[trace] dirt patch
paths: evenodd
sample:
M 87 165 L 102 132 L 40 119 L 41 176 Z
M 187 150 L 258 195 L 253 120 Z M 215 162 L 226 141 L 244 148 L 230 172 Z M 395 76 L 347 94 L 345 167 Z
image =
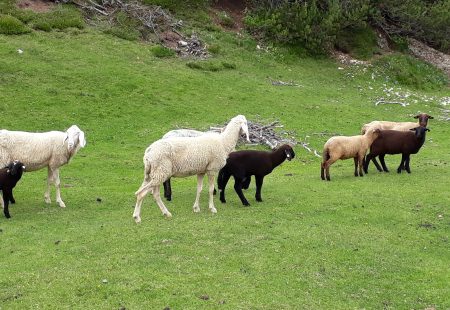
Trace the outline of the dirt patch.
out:
M 421 42 L 411 38 L 408 41 L 409 45 L 408 45 L 411 52 L 414 56 L 432 64 L 442 70 L 450 77 L 450 55 L 445 54 L 432 48 Z
M 220 25 L 220 19 L 218 16 L 219 13 L 224 12 L 232 18 L 234 22 L 234 26 L 225 28 L 227 29 L 238 32 L 242 30 L 244 26 L 243 20 L 247 6 L 246 1 L 238 0 L 220 0 L 216 1 L 212 8 L 211 16 L 216 24 Z
M 42 13 L 51 11 L 56 5 L 55 3 L 49 1 L 41 0 L 18 0 L 17 3 L 17 7 L 21 9 L 28 9 L 38 13 Z

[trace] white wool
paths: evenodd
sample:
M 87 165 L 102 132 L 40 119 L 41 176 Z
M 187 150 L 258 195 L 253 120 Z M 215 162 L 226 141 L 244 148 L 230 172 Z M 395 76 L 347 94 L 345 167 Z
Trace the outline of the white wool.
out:
M 196 137 L 182 137 L 162 139 L 151 144 L 146 150 L 143 158 L 145 167 L 143 183 L 136 193 L 137 199 L 134 215 L 136 222 L 140 222 L 140 208 L 144 197 L 151 190 L 157 203 L 164 215 L 171 216 L 159 197 L 159 185 L 171 177 L 184 177 L 194 175 L 198 175 L 197 199 L 194 205 L 194 211 L 199 210 L 198 205 L 198 196 L 201 189 L 200 179 L 201 181 L 204 174 L 208 174 L 210 181 L 210 202 L 209 207 L 212 212 L 216 212 L 212 200 L 212 194 L 214 177 L 225 164 L 229 153 L 234 150 L 241 131 L 245 133 L 248 141 L 248 130 L 246 117 L 239 115 L 231 120 L 222 133 L 206 133 Z
M 416 122 L 402 122 L 382 121 L 373 121 L 371 122 L 363 125 L 361 129 L 361 134 L 364 134 L 370 127 L 370 129 L 391 130 L 407 131 L 413 128 L 415 128 L 419 126 L 420 125 Z
M 57 187 L 57 201 L 61 207 L 65 206 L 61 199 L 59 191 L 59 167 L 68 163 L 73 156 L 78 152 L 78 150 L 86 145 L 85 134 L 76 125 L 72 125 L 66 132 L 54 131 L 39 133 L 16 131 L 0 130 L 0 166 L 5 166 L 12 161 L 17 160 L 21 161 L 26 167 L 26 171 L 33 171 L 48 167 L 49 172 L 48 183 L 54 182 Z M 49 187 L 47 187 L 46 197 L 46 201 L 49 202 Z

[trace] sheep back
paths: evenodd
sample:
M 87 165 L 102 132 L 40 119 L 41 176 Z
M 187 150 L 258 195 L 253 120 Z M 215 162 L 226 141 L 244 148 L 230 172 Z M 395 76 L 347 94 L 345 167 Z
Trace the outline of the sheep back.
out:
M 415 135 L 415 133 L 411 131 L 383 130 L 382 130 L 379 136 L 372 144 L 370 148 L 370 152 L 377 155 L 382 154 L 396 154 L 405 153 L 416 154 L 424 142 L 420 143 Z
M 220 135 L 214 134 L 205 134 L 198 137 L 188 137 L 171 138 L 157 141 L 150 145 L 145 152 L 144 159 L 144 163 L 146 166 L 150 165 L 152 175 L 156 173 L 168 174 L 177 177 L 183 177 L 196 174 L 200 171 L 206 172 L 207 170 L 218 171 L 225 165 L 228 153 L 226 153 L 220 140 Z
M 344 159 L 353 158 L 358 155 L 360 151 L 365 149 L 367 151 L 368 147 L 365 142 L 364 136 L 360 135 L 358 136 L 349 136 L 351 137 L 343 136 L 336 136 L 331 138 L 325 143 L 324 148 L 324 153 L 327 152 L 332 157 L 340 159 Z
M 67 150 L 67 146 L 64 142 L 66 135 L 64 132 L 56 131 L 41 133 L 34 133 L 19 131 L 0 130 L 0 165 L 3 166 L 14 160 L 19 160 L 27 167 L 26 170 L 31 171 L 37 170 L 49 165 L 52 166 L 60 166 L 67 163 L 70 159 L 71 155 Z

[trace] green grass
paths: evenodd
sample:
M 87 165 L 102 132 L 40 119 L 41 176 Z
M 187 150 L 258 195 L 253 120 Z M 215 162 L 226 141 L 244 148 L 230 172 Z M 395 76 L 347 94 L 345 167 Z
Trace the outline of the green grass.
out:
M 338 70 L 338 64 L 326 59 L 297 58 L 282 49 L 271 52 L 255 50 L 252 40 L 221 32 L 199 33 L 210 44 L 219 44 L 222 50 L 213 62 L 235 64 L 235 70 L 192 70 L 183 59 L 154 57 L 151 45 L 122 40 L 87 29 L 75 36 L 68 32 L 40 32 L 19 36 L 0 36 L 0 109 L 3 129 L 34 131 L 62 130 L 75 123 L 86 132 L 87 145 L 61 172 L 63 198 L 67 209 L 43 203 L 46 170 L 25 174 L 15 190 L 17 203 L 10 208 L 12 219 L 0 218 L 0 309 L 120 309 L 276 309 L 400 309 L 449 308 L 450 218 L 448 188 L 450 156 L 448 150 L 449 125 L 438 117 L 441 111 L 436 99 L 403 107 L 395 105 L 375 106 L 373 102 L 385 82 L 371 79 L 368 73 L 349 78 L 347 70 Z M 358 133 L 362 124 L 375 119 L 407 121 L 419 110 L 434 115 L 424 148 L 411 159 L 412 174 L 382 174 L 373 172 L 362 178 L 353 178 L 353 160 L 341 161 L 331 167 L 332 182 L 320 181 L 320 160 L 297 145 L 295 160 L 285 163 L 265 179 L 262 204 L 254 201 L 254 182 L 246 193 L 251 208 L 242 207 L 230 184 L 227 189 L 227 204 L 223 205 L 215 198 L 218 215 L 208 213 L 206 193 L 201 196 L 201 214 L 192 213 L 196 184 L 195 177 L 173 180 L 173 201 L 166 203 L 174 218 L 165 220 L 150 196 L 144 201 L 141 226 L 133 222 L 134 193 L 142 181 L 143 169 L 142 158 L 145 148 L 175 126 L 207 129 L 209 125 L 222 124 L 239 113 L 250 119 L 277 120 L 319 151 L 329 136 L 319 134 L 325 131 L 353 135 Z M 285 81 L 296 81 L 301 87 L 272 86 L 267 77 Z M 448 88 L 419 93 L 437 98 L 448 94 Z M 387 164 L 393 171 L 400 160 L 399 156 L 387 157 Z M 25 52 L 19 56 L 17 46 Z
M 0 34 L 13 35 L 15 35 L 27 33 L 31 31 L 30 29 L 19 20 L 13 16 L 7 15 L 0 15 Z
M 444 87 L 448 86 L 449 81 L 444 72 L 429 64 L 410 56 L 399 54 L 393 54 L 391 55 L 386 55 L 377 59 L 373 64 L 378 70 L 382 74 L 389 78 L 393 83 L 418 89 L 441 89 Z

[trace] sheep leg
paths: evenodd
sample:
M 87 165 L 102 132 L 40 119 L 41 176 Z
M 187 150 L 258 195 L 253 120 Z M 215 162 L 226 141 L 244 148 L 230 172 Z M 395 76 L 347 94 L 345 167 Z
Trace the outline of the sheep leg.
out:
M 200 194 L 202 190 L 204 174 L 197 174 L 197 192 L 195 201 L 193 207 L 193 211 L 196 213 L 200 212 L 199 201 Z
M 411 173 L 410 168 L 410 155 L 407 155 L 405 165 L 405 170 L 408 172 L 406 173 Z
M 146 188 L 145 187 L 148 183 L 148 182 L 144 180 L 144 181 L 140 188 L 145 188 L 137 194 L 137 200 L 135 206 L 134 212 L 133 213 L 133 217 L 136 223 L 140 223 L 141 221 L 140 215 L 141 209 L 142 204 L 145 197 L 151 189 L 152 188 Z
M 250 206 L 249 202 L 247 200 L 244 195 L 242 191 L 243 179 L 244 178 L 241 178 L 235 177 L 235 181 L 234 188 L 241 201 L 244 206 Z
M 364 173 L 363 175 L 363 167 L 365 154 L 361 154 L 363 155 L 359 155 L 358 161 L 359 171 L 359 176 L 362 177 L 363 177 Z
M 12 189 L 8 190 L 3 189 L 2 192 L 3 195 L 2 202 L 3 211 L 6 218 L 11 218 L 9 211 L 9 201 L 10 197 L 12 194 Z
M 168 210 L 161 199 L 160 192 L 160 184 L 157 185 L 152 187 L 151 188 L 154 199 L 164 216 L 168 217 L 168 218 L 172 217 L 171 213 Z
M 406 159 L 406 155 L 404 154 L 402 154 L 402 157 L 401 162 L 397 170 L 397 173 L 401 173 L 401 172 L 404 168 L 404 164 Z
M 323 169 L 325 170 L 326 178 L 329 182 L 331 180 L 330 177 L 329 169 L 330 167 L 337 159 L 332 159 L 331 157 L 323 163 Z
M 324 165 L 326 163 L 322 162 L 321 165 L 321 179 L 324 180 L 325 180 Z
M 13 196 L 13 195 L 12 191 L 9 199 L 9 201 L 13 204 L 17 203 L 16 202 Z
M 358 157 L 354 157 L 353 160 L 354 158 L 354 176 L 357 177 L 358 177 Z
M 215 174 L 212 172 L 208 172 L 209 190 L 209 210 L 213 213 L 217 213 L 217 211 L 214 205 L 214 201 L 213 198 L 215 187 L 214 189 L 215 178 Z
M 48 173 L 47 184 L 47 188 L 44 197 L 46 203 L 49 204 L 51 203 L 50 192 L 50 187 L 52 183 L 53 185 L 54 179 L 54 178 L 52 170 L 48 166 Z
M 255 176 L 256 188 L 256 192 L 255 197 L 256 201 L 261 202 L 262 202 L 261 193 L 261 191 L 263 183 L 264 176 Z
M 172 196 L 171 187 L 171 183 L 170 178 L 163 183 L 164 191 L 164 198 L 165 196 L 166 200 L 171 201 L 171 194 Z
M 379 155 L 380 162 L 382 166 L 384 171 L 386 172 L 390 172 L 389 171 L 386 165 L 385 161 L 384 157 L 385 159 L 385 154 L 380 154 L 382 155 Z
M 383 170 L 379 163 L 378 162 L 376 158 L 376 157 L 375 155 L 372 159 L 372 161 L 376 167 L 379 172 L 382 172 Z
M 58 168 L 53 171 L 53 173 L 55 182 L 56 194 L 56 201 L 61 208 L 65 208 L 66 206 L 61 197 L 61 191 L 60 186 L 61 182 L 60 181 L 59 170 Z
M 220 190 L 220 200 L 222 203 L 226 203 L 225 194 L 225 189 L 228 182 L 231 176 L 231 174 L 226 171 L 225 171 L 222 176 L 222 188 Z
M 251 182 L 251 176 L 249 176 L 245 178 L 243 184 L 243 189 L 247 190 L 248 189 Z

